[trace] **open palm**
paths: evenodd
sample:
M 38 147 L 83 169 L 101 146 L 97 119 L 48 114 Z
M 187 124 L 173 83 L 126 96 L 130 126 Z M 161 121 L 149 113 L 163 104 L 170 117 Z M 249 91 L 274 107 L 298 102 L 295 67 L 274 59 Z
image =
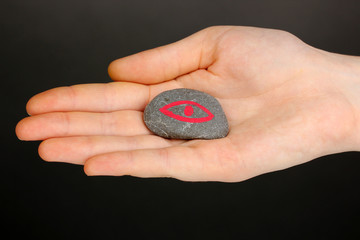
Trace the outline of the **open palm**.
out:
M 90 175 L 129 175 L 143 177 L 171 177 L 191 181 L 240 181 L 260 174 L 293 166 L 326 154 L 351 149 L 347 133 L 355 126 L 354 111 L 344 95 L 333 82 L 336 76 L 324 78 L 324 70 L 327 66 L 327 53 L 308 46 L 292 35 L 283 31 L 255 28 L 226 26 L 208 28 L 178 42 L 113 61 L 109 67 L 109 75 L 116 82 L 104 84 L 86 84 L 52 89 L 34 96 L 28 103 L 27 110 L 31 116 L 22 120 L 16 130 L 19 138 L 25 140 L 44 140 L 39 147 L 39 156 L 48 161 L 61 161 L 85 165 L 85 172 Z M 142 119 L 143 110 L 149 101 L 161 92 L 177 88 L 190 88 L 206 92 L 219 100 L 229 121 L 230 131 L 227 137 L 214 140 L 170 140 L 153 135 L 146 127 Z

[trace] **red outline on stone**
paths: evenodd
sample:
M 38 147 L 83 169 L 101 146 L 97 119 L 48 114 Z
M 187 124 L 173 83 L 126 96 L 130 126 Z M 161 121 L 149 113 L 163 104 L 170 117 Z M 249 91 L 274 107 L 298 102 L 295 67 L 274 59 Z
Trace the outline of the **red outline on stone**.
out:
M 170 103 L 159 109 L 159 111 L 168 116 L 177 120 L 184 122 L 199 123 L 203 122 L 210 121 L 214 116 L 208 109 L 201 105 L 197 103 L 192 101 L 182 100 L 183 101 L 178 101 Z M 201 109 L 209 115 L 207 117 L 197 118 L 191 118 L 185 117 L 175 114 L 167 109 L 176 106 L 181 105 L 183 104 L 191 104 L 196 106 Z

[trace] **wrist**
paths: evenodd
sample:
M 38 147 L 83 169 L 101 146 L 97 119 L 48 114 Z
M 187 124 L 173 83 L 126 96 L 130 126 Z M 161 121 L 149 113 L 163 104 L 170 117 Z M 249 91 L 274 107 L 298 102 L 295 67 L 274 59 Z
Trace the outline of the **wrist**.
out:
M 356 56 L 350 56 L 332 53 L 327 53 L 328 57 L 328 64 L 330 64 L 330 74 L 329 79 L 332 79 L 335 89 L 341 93 L 349 104 L 349 108 L 352 110 L 352 114 L 343 117 L 346 118 L 352 118 L 351 120 L 345 119 L 344 123 L 346 123 L 351 126 L 348 131 L 345 135 L 345 139 L 342 140 L 345 146 L 345 150 L 360 151 L 360 57 Z

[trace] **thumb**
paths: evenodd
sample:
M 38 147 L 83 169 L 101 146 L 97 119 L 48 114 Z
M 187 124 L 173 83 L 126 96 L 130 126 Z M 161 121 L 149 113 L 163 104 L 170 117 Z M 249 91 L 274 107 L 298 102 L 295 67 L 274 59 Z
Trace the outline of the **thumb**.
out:
M 115 81 L 125 81 L 136 82 L 146 84 L 153 84 L 171 80 L 179 76 L 196 70 L 202 68 L 206 68 L 213 63 L 214 41 L 211 41 L 214 32 L 219 32 L 220 29 L 213 31 L 214 27 L 212 28 L 207 28 L 177 42 L 167 45 L 144 51 L 139 53 L 115 60 L 109 65 L 108 70 L 110 77 Z

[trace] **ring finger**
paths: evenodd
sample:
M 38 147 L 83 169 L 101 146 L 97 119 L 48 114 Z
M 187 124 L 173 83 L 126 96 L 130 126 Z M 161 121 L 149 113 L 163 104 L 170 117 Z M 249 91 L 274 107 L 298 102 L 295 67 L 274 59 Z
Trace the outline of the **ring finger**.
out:
M 119 151 L 125 151 L 143 149 L 164 148 L 182 143 L 185 140 L 172 140 L 166 139 L 153 135 L 143 135 L 139 136 L 124 137 L 114 136 L 97 136 L 75 137 L 54 138 L 43 141 L 39 147 L 39 154 L 45 161 L 66 162 L 76 164 L 84 164 L 85 160 L 96 155 Z

